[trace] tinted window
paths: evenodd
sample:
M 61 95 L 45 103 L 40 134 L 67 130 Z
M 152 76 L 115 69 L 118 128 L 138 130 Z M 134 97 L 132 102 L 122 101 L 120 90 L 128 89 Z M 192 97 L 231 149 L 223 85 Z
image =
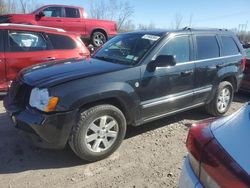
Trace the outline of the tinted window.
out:
M 17 52 L 37 51 L 45 50 L 47 49 L 47 45 L 46 41 L 43 36 L 43 35 L 39 33 L 29 32 L 13 31 L 9 31 L 9 43 L 10 51 Z
M 167 43 L 160 51 L 158 55 L 173 55 L 175 58 L 177 63 L 186 62 L 188 62 L 190 59 L 190 52 L 189 37 L 187 36 L 180 36 L 182 37 L 177 37 L 172 39 L 168 42 Z
M 62 35 L 50 34 L 48 34 L 48 36 L 51 42 L 54 49 L 72 49 L 76 48 L 76 44 L 75 43 L 70 37 Z
M 196 37 L 197 47 L 197 56 L 198 60 L 206 59 L 211 58 L 219 57 L 219 46 L 217 40 L 215 36 L 198 36 Z
M 239 53 L 239 50 L 237 46 L 232 37 L 227 36 L 223 36 L 221 37 L 223 48 L 223 55 L 225 56 L 230 55 L 234 55 Z
M 65 8 L 65 13 L 67 18 L 80 18 L 80 14 L 78 9 L 74 8 Z
M 130 65 L 135 64 L 144 56 L 147 52 L 160 38 L 160 36 L 147 34 L 122 34 L 113 38 L 106 43 L 97 52 L 94 57 L 94 58 L 115 63 L 126 64 Z
M 0 52 L 3 52 L 4 50 L 4 45 L 3 32 L 4 34 L 3 30 L 0 30 Z
M 62 17 L 62 8 L 58 7 L 48 7 L 43 10 L 43 11 L 45 15 L 45 17 Z

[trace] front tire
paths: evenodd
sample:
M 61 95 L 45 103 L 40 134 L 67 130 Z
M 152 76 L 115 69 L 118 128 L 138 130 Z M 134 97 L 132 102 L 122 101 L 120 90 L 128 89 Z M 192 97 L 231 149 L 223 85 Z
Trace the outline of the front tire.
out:
M 73 127 L 71 135 L 69 140 L 69 144 L 73 151 L 81 158 L 87 161 L 94 162 L 105 158 L 112 154 L 120 145 L 125 137 L 126 129 L 126 120 L 123 114 L 119 109 L 114 106 L 110 105 L 99 105 L 88 109 L 80 113 L 80 118 L 77 124 Z
M 227 81 L 224 81 L 219 84 L 219 85 L 214 98 L 210 103 L 205 106 L 207 112 L 212 115 L 215 116 L 221 116 L 225 114 L 228 110 L 229 109 L 233 99 L 234 93 L 233 87 L 231 83 Z
M 92 35 L 91 37 L 91 41 L 92 43 L 95 47 L 99 47 L 103 45 L 107 40 L 107 38 L 105 34 L 105 33 L 99 31 L 95 31 Z

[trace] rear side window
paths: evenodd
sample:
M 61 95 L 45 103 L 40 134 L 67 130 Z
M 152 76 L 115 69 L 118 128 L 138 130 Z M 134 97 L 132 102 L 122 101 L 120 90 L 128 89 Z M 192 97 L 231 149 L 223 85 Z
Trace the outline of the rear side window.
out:
M 51 42 L 54 49 L 63 49 L 65 50 L 70 49 L 74 49 L 76 48 L 76 44 L 75 43 L 70 37 L 62 35 L 52 34 L 48 34 L 48 36 Z
M 232 37 L 226 36 L 221 36 L 222 43 L 223 47 L 223 55 L 226 56 L 231 55 L 235 55 L 239 53 L 240 52 L 239 49 L 236 44 Z
M 25 52 L 38 51 L 47 50 L 48 48 L 47 43 L 42 34 L 40 33 L 29 32 L 23 31 L 9 31 L 8 33 L 9 43 L 9 47 L 10 51 L 15 52 Z
M 190 52 L 189 37 L 187 36 L 182 36 L 174 38 L 167 42 L 167 43 L 160 51 L 158 55 L 171 55 L 175 57 L 177 63 L 188 62 L 190 59 Z
M 0 52 L 3 52 L 4 50 L 4 40 L 3 36 L 4 32 L 3 30 L 0 30 Z
M 197 48 L 197 59 L 200 60 L 204 59 L 215 58 L 220 56 L 220 52 L 219 47 L 217 40 L 215 36 L 196 36 Z
M 67 8 L 66 6 L 65 11 L 65 13 L 67 18 L 80 18 L 80 14 L 79 9 L 73 8 Z

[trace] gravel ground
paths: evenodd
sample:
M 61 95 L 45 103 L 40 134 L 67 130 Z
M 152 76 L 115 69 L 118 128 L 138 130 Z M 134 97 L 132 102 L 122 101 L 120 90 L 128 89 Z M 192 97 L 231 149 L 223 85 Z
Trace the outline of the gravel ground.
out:
M 186 151 L 185 142 L 189 127 L 193 123 L 208 117 L 201 109 L 197 109 L 153 122 L 136 128 L 132 127 L 128 129 L 127 136 L 120 148 L 113 155 L 106 159 L 95 163 L 86 163 L 78 159 L 68 147 L 63 150 L 46 150 L 33 147 L 26 139 L 25 135 L 20 131 L 14 128 L 8 118 L 0 100 L 0 187 L 7 187 L 11 188 L 18 187 L 86 187 L 90 188 L 95 187 L 171 187 L 177 187 L 183 161 Z M 246 94 L 238 94 L 235 98 L 232 106 L 229 111 L 229 114 L 240 108 L 250 97 Z

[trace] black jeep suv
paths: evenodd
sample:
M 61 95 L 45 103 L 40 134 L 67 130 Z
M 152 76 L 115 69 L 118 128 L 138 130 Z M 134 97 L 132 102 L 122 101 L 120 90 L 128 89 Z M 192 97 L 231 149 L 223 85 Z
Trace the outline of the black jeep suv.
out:
M 177 31 L 144 31 L 121 34 L 110 40 L 104 45 L 88 60 L 76 61 L 71 60 L 38 65 L 22 71 L 12 84 L 8 94 L 3 102 L 16 127 L 32 133 L 42 142 L 48 143 L 50 147 L 63 148 L 68 142 L 74 152 L 83 159 L 90 161 L 100 160 L 108 156 L 118 148 L 125 136 L 127 124 L 137 126 L 150 121 L 203 105 L 211 115 L 218 116 L 223 115 L 228 109 L 233 98 L 233 94 L 238 88 L 243 75 L 244 63 L 243 47 L 233 33 L 225 30 L 213 29 L 209 30 L 185 28 Z

